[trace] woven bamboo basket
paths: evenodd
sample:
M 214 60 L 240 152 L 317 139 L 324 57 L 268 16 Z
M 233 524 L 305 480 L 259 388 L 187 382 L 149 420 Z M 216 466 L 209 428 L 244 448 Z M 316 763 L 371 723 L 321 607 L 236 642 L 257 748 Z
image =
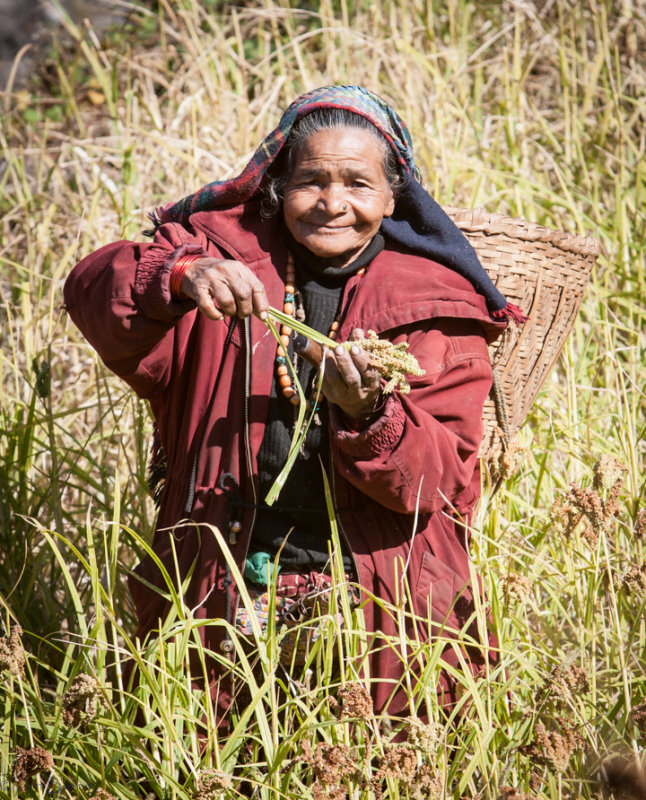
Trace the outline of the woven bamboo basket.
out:
M 494 372 L 494 386 L 484 408 L 484 433 L 480 457 L 491 462 L 506 447 L 523 423 L 537 395 L 559 355 L 574 324 L 592 268 L 599 252 L 599 242 L 591 238 L 553 230 L 534 223 L 480 210 L 449 208 L 444 209 L 469 240 L 484 267 L 502 294 L 530 317 L 522 327 L 511 323 L 505 332 L 489 349 Z

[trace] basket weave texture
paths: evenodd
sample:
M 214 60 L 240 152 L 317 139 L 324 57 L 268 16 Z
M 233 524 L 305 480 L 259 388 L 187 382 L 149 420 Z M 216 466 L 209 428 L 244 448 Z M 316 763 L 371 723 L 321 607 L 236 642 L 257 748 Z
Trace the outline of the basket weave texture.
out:
M 444 207 L 447 213 L 470 241 L 484 267 L 502 294 L 529 316 L 529 320 L 520 327 L 511 322 L 504 334 L 489 347 L 494 373 L 494 388 L 484 407 L 484 433 L 480 456 L 486 460 L 495 458 L 522 425 L 538 393 L 557 359 L 574 324 L 592 268 L 599 252 L 599 243 L 591 238 L 553 230 L 538 224 L 484 211 Z

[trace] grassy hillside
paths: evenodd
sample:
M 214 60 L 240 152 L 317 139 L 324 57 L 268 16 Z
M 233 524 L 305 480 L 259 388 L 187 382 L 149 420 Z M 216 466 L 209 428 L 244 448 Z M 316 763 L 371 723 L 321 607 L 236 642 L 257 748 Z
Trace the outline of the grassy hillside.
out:
M 595 798 L 619 770 L 610 757 L 642 759 L 646 730 L 645 542 L 646 202 L 646 12 L 640 3 L 554 0 L 532 3 L 403 0 L 350 4 L 343 0 L 293 5 L 289 2 L 161 2 L 132 10 L 127 23 L 100 42 L 91 27 L 71 24 L 28 85 L 3 93 L 0 146 L 0 638 L 0 800 L 11 798 L 231 798 L 252 795 L 259 798 L 482 798 Z M 195 622 L 178 597 L 161 641 L 142 652 L 130 638 L 135 626 L 124 577 L 146 549 L 155 516 L 144 485 L 151 425 L 146 406 L 104 368 L 61 309 L 63 278 L 83 255 L 112 240 L 141 237 L 149 211 L 214 179 L 236 175 L 289 102 L 304 90 L 333 82 L 362 83 L 388 99 L 410 126 L 417 158 L 430 191 L 444 205 L 486 208 L 599 239 L 602 251 L 574 330 L 520 435 L 512 473 L 495 496 L 486 488 L 473 536 L 473 561 L 486 589 L 501 658 L 476 680 L 458 675 L 463 687 L 460 707 L 448 722 L 434 705 L 433 689 L 442 643 L 405 642 L 409 665 L 418 662 L 428 679 L 426 692 L 411 693 L 411 709 L 427 708 L 432 724 L 410 723 L 395 744 L 390 721 L 373 718 L 358 668 L 367 649 L 385 645 L 362 628 L 361 615 L 345 609 L 345 629 L 313 652 L 311 671 L 290 684 L 278 663 L 288 647 L 280 631 L 256 642 L 258 664 L 242 649 L 233 671 L 255 698 L 229 738 L 219 742 L 209 701 L 192 688 L 184 659 L 196 640 Z M 138 658 L 143 677 L 136 694 L 122 684 L 127 657 Z M 335 647 L 341 663 L 341 676 L 331 669 Z M 478 625 L 487 625 L 486 609 L 478 609 Z

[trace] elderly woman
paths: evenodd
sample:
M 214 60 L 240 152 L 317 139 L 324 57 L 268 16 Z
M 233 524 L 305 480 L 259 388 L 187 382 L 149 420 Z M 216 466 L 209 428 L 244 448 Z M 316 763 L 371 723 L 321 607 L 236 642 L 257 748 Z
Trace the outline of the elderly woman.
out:
M 166 464 L 153 549 L 172 575 L 175 551 L 181 576 L 190 576 L 184 602 L 204 619 L 225 618 L 245 630 L 244 610 L 238 608 L 238 591 L 217 542 L 203 522 L 221 529 L 251 589 L 266 588 L 267 565 L 279 561 L 278 595 L 287 598 L 318 589 L 328 581 L 330 524 L 326 508 L 321 461 L 331 482 L 347 580 L 363 590 L 360 599 L 369 630 L 395 635 L 395 620 L 374 597 L 393 604 L 398 594 L 398 576 L 405 563 L 415 612 L 422 619 L 460 630 L 473 608 L 467 548 L 469 520 L 479 493 L 478 451 L 482 433 L 481 411 L 492 380 L 487 344 L 516 312 L 495 289 L 463 236 L 421 186 L 406 128 L 394 111 L 379 98 L 361 87 L 321 87 L 295 100 L 238 178 L 208 185 L 194 195 L 160 211 L 151 243 L 119 241 L 92 253 L 75 268 L 64 287 L 68 313 L 109 367 L 150 403 L 157 427 L 156 453 Z M 276 503 L 269 508 L 263 500 L 288 454 L 298 399 L 284 353 L 263 322 L 271 305 L 342 341 L 359 338 L 369 329 L 394 342 L 407 342 L 426 374 L 412 379 L 410 394 L 387 394 L 369 355 L 358 346 L 327 351 L 319 408 L 294 468 Z M 167 610 L 161 575 L 152 558 L 145 558 L 130 581 L 142 639 L 158 627 Z M 376 709 L 400 714 L 408 703 L 397 687 L 404 670 L 395 649 L 381 646 L 373 652 L 370 669 Z M 297 361 L 299 380 L 312 400 L 316 368 L 297 356 L 304 343 L 283 330 L 284 347 Z M 208 648 L 233 649 L 221 624 L 201 628 Z M 444 678 L 437 691 L 451 694 L 450 680 Z M 219 704 L 227 706 L 226 689 L 218 685 Z

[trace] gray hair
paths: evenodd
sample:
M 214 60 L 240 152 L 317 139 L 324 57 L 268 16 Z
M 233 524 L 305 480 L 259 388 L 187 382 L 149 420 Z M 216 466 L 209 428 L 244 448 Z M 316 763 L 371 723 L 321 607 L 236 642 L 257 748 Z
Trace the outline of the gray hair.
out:
M 280 153 L 268 171 L 262 185 L 261 217 L 270 217 L 276 214 L 281 206 L 285 188 L 291 177 L 298 156 L 310 136 L 321 131 L 332 129 L 352 128 L 366 130 L 381 143 L 383 150 L 383 168 L 385 177 L 396 198 L 405 181 L 402 176 L 396 156 L 388 142 L 369 120 L 362 116 L 342 108 L 324 108 L 311 112 L 303 117 L 294 124 Z

